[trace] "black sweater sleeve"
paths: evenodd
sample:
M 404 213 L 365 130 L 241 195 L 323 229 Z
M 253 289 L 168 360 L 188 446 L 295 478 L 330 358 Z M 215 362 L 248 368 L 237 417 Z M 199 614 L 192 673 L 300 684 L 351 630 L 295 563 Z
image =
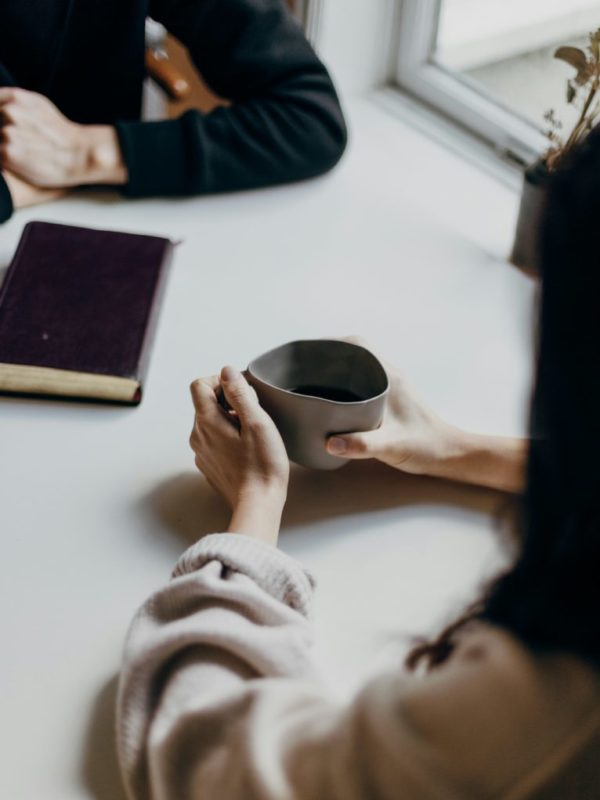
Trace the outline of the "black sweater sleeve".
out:
M 13 205 L 11 193 L 0 171 L 0 225 L 10 218 L 13 212 Z M 0 86 L 5 87 L 14 85 L 14 81 L 12 77 L 0 61 Z
M 9 219 L 13 212 L 13 206 L 11 194 L 1 172 L 0 173 L 0 224 Z
M 336 93 L 328 74 L 304 36 L 300 26 L 280 0 L 150 0 L 150 14 L 186 45 L 201 75 L 216 93 L 232 103 L 206 115 L 194 110 L 173 121 L 120 123 L 116 126 L 130 177 L 125 192 L 131 196 L 211 193 L 258 187 L 308 178 L 326 172 L 340 159 L 346 145 L 346 128 Z

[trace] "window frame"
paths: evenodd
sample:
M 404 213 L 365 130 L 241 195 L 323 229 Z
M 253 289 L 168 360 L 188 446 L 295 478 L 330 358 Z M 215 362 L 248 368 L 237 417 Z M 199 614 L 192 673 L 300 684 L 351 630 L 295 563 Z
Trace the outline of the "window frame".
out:
M 322 9 L 323 7 L 323 0 L 290 0 L 289 4 L 295 15 L 302 24 L 307 38 L 313 45 L 316 43 L 320 30 Z
M 434 58 L 442 0 L 400 0 L 398 11 L 397 59 L 395 80 L 398 87 L 488 143 L 501 155 L 524 165 L 534 163 L 548 146 L 548 142 L 540 130 L 501 103 L 484 94 L 475 81 L 471 81 L 468 77 L 443 66 Z

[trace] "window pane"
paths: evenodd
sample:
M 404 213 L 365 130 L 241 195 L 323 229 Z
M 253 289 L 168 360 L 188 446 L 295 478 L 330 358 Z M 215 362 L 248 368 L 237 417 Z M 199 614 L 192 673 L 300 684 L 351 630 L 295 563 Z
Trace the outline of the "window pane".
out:
M 574 69 L 552 57 L 556 47 L 563 44 L 585 46 L 587 33 L 600 27 L 600 2 L 588 0 L 443 0 L 434 59 L 440 64 L 467 77 L 482 91 L 541 128 L 545 128 L 544 115 L 549 109 L 554 109 L 567 128 L 577 111 L 566 103 L 566 81 L 574 75 Z

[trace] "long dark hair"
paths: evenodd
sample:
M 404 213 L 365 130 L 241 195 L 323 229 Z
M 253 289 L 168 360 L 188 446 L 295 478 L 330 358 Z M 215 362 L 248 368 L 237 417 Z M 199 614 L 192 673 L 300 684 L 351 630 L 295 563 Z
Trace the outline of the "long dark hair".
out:
M 542 291 L 537 373 L 530 414 L 531 441 L 527 485 L 522 501 L 521 523 L 522 547 L 513 567 L 493 584 L 482 599 L 463 618 L 448 628 L 435 643 L 416 648 L 407 661 L 410 667 L 423 660 L 432 667 L 448 658 L 458 634 L 469 621 L 480 619 L 505 628 L 534 650 L 568 651 L 600 667 L 600 132 L 591 134 L 566 165 L 551 177 L 540 242 Z

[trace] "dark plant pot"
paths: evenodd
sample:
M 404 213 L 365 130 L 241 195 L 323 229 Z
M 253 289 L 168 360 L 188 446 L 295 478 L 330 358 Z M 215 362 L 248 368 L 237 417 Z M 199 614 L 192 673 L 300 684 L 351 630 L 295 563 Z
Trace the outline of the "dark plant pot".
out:
M 516 232 L 510 260 L 515 265 L 527 271 L 539 273 L 540 264 L 541 227 L 545 208 L 550 174 L 544 162 L 538 161 L 525 170 Z

